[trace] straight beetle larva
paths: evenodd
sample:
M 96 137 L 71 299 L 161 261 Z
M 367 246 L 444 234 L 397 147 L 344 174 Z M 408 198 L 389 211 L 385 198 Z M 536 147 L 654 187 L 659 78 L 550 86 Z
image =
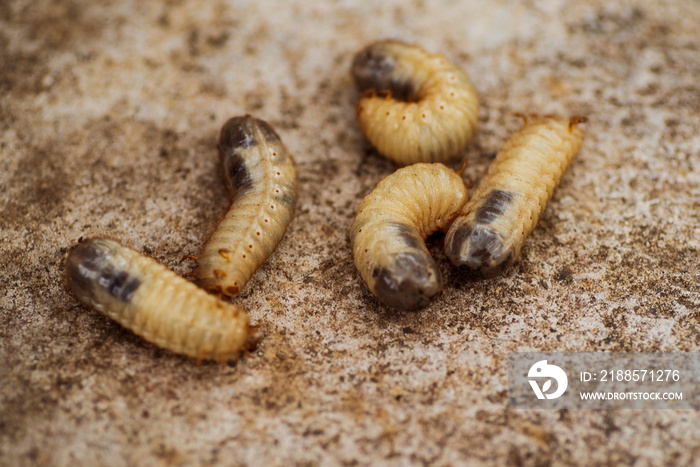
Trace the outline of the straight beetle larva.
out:
M 467 199 L 467 191 L 460 175 L 439 163 L 420 163 L 402 168 L 383 179 L 358 207 L 356 219 L 351 227 L 350 236 L 355 264 L 365 282 L 376 297 L 387 306 L 405 310 L 412 310 L 426 306 L 435 295 L 442 291 L 443 285 L 441 274 L 424 243 L 425 238 L 437 230 L 445 229 Z
M 225 181 L 233 199 L 230 209 L 204 247 L 199 259 L 198 284 L 210 292 L 233 296 L 239 294 L 254 272 L 264 263 L 280 242 L 293 216 L 297 195 L 296 173 L 293 159 L 277 134 L 268 123 L 248 115 L 230 118 L 221 129 L 218 147 Z
M 354 59 L 351 71 L 358 88 L 363 92 L 357 106 L 357 119 L 360 130 L 380 154 L 402 166 L 420 162 L 443 162 L 456 155 L 470 140 L 476 128 L 479 114 L 479 102 L 474 88 L 466 73 L 451 63 L 442 55 L 429 53 L 416 45 L 411 45 L 395 40 L 383 40 L 371 44 L 359 52 Z
M 69 287 L 80 302 L 97 310 L 151 343 L 174 352 L 199 359 L 210 359 L 222 362 L 236 359 L 241 351 L 253 346 L 256 339 L 254 328 L 250 326 L 247 314 L 239 307 L 226 303 L 189 282 L 155 261 L 112 240 L 94 238 L 78 244 L 69 253 L 66 260 L 66 276 Z
M 566 169 L 581 146 L 584 133 L 577 125 L 587 120 L 583 117 L 559 118 L 534 116 L 529 120 L 525 118 L 525 126 L 513 135 L 497 155 L 467 203 L 449 229 L 445 239 L 445 252 L 453 264 L 487 272 L 499 270 L 517 259 L 527 235 L 533 230 Z

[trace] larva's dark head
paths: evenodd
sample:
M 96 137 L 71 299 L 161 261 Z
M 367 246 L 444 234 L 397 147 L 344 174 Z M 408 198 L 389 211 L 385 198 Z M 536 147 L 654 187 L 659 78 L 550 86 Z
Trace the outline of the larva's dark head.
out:
M 466 266 L 470 268 L 485 271 L 490 271 L 508 262 L 512 253 L 504 247 L 503 238 L 497 231 L 486 225 L 466 222 L 449 231 L 445 239 L 445 253 L 455 266 Z
M 139 279 L 129 275 L 127 271 L 119 270 L 113 263 L 115 252 L 115 245 L 119 247 L 117 243 L 110 240 L 95 238 L 79 243 L 67 255 L 65 267 L 65 272 L 68 286 L 80 301 L 91 306 L 98 294 L 105 293 L 123 302 L 129 302 L 134 293 L 141 283 Z
M 401 48 L 409 46 L 398 41 L 392 40 L 383 40 L 371 44 L 360 51 L 354 58 L 351 70 L 354 79 L 359 90 L 364 91 L 373 90 L 377 92 L 389 91 L 392 97 L 401 100 L 408 101 L 415 100 L 416 89 L 413 83 L 406 77 L 397 72 L 398 63 L 401 58 L 400 53 Z
M 374 292 L 380 301 L 389 307 L 409 311 L 419 309 L 428 305 L 434 296 L 440 293 L 443 289 L 442 278 L 436 263 L 428 254 L 411 251 L 396 254 L 386 266 L 377 268 L 372 272 L 375 281 Z

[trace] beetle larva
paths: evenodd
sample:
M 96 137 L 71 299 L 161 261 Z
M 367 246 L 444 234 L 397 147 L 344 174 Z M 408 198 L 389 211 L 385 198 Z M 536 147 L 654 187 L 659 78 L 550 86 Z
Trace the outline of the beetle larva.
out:
M 531 120 L 525 119 L 525 126 L 513 135 L 497 155 L 467 203 L 449 229 L 445 239 L 445 251 L 453 264 L 487 272 L 494 272 L 510 264 L 518 258 L 525 238 L 533 230 L 566 169 L 581 146 L 584 134 L 577 124 L 586 121 L 584 117 L 561 118 L 533 116 Z
M 476 92 L 466 73 L 451 63 L 442 55 L 429 53 L 416 45 L 411 45 L 395 40 L 382 40 L 369 45 L 355 56 L 352 66 L 352 74 L 358 87 L 363 93 L 357 106 L 357 120 L 361 131 L 379 153 L 398 164 L 407 165 L 419 162 L 443 162 L 456 155 L 467 144 L 476 128 L 479 112 L 479 104 Z
M 179 276 L 154 260 L 109 239 L 94 238 L 80 243 L 69 252 L 66 261 L 66 276 L 69 287 L 80 302 L 97 310 L 157 346 L 198 359 L 209 359 L 221 361 L 233 360 L 244 350 L 251 347 L 257 338 L 246 313 L 239 307 L 226 303 Z
M 427 305 L 433 297 L 443 290 L 442 278 L 436 263 L 429 254 L 424 242 L 426 237 L 437 230 L 445 229 L 467 199 L 467 190 L 459 174 L 441 164 L 418 163 L 400 169 L 383 179 L 358 207 L 356 219 L 349 230 L 355 264 L 365 282 L 376 297 L 387 306 L 405 310 L 413 310 Z
M 198 284 L 210 292 L 234 296 L 240 292 L 253 274 L 267 259 L 280 242 L 293 216 L 297 195 L 296 173 L 293 159 L 277 134 L 268 123 L 247 115 L 229 119 L 222 127 L 218 147 L 225 181 L 233 199 L 230 209 L 204 247 L 199 257 Z

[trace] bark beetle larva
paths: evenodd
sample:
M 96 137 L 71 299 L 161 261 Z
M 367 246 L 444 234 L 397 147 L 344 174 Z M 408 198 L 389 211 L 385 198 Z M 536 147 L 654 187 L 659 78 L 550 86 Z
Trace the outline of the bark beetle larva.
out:
M 451 63 L 442 55 L 429 53 L 416 45 L 411 45 L 395 40 L 383 40 L 371 44 L 359 52 L 354 59 L 351 71 L 357 85 L 363 93 L 357 106 L 357 120 L 361 131 L 379 153 L 399 164 L 407 165 L 419 162 L 443 162 L 454 156 L 467 144 L 476 128 L 479 112 L 479 104 L 476 92 L 466 73 Z
M 80 302 L 97 310 L 157 346 L 199 359 L 209 359 L 221 361 L 233 360 L 245 349 L 252 347 L 257 338 L 246 313 L 239 307 L 226 303 L 182 278 L 154 260 L 111 240 L 95 238 L 78 244 L 69 253 L 66 260 L 66 276 L 69 287 Z
M 294 162 L 278 135 L 268 123 L 248 115 L 231 118 L 222 126 L 218 147 L 225 181 L 233 199 L 230 209 L 204 247 L 199 257 L 198 284 L 210 292 L 234 296 L 241 291 L 252 275 L 277 247 L 292 219 L 297 197 L 297 186 Z
M 381 302 L 390 307 L 407 310 L 411 310 L 426 306 L 435 295 L 442 291 L 443 286 L 440 271 L 426 248 L 424 241 L 426 237 L 437 230 L 446 228 L 467 199 L 467 190 L 459 174 L 439 163 L 420 163 L 400 169 L 383 179 L 358 207 L 356 219 L 349 230 L 355 264 L 367 286 Z
M 525 126 L 513 135 L 497 155 L 471 197 L 449 229 L 445 239 L 445 251 L 453 264 L 489 272 L 506 266 L 518 258 L 525 238 L 533 230 L 566 169 L 581 146 L 584 133 L 577 125 L 587 120 L 583 117 L 559 118 L 533 116 L 531 121 L 524 117 Z

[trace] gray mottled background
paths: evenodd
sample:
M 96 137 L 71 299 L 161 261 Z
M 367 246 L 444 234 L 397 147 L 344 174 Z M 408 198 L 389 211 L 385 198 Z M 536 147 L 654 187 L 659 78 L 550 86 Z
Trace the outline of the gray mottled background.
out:
M 432 463 L 688 465 L 700 456 L 700 413 L 680 410 L 530 411 L 507 410 L 507 353 L 513 351 L 696 351 L 700 348 L 700 86 L 700 4 L 696 1 L 388 1 L 380 2 L 172 1 L 5 0 L 0 9 L 0 464 L 117 465 L 301 464 Z M 353 54 L 370 41 L 384 37 L 401 38 L 445 55 L 469 72 L 482 100 L 480 129 L 462 155 L 470 160 L 464 179 L 476 183 L 500 145 L 521 125 L 514 112 L 588 115 L 584 145 L 523 250 L 522 260 L 500 277 L 480 281 L 452 268 L 441 251 L 441 236 L 429 243 L 446 279 L 445 293 L 420 313 L 396 313 L 381 307 L 367 290 L 353 266 L 347 234 L 357 204 L 394 166 L 377 155 L 359 133 L 353 116 L 357 95 L 348 72 Z M 217 172 L 216 138 L 227 117 L 249 112 L 272 123 L 296 158 L 300 183 L 298 212 L 282 244 L 235 302 L 246 308 L 265 336 L 259 348 L 232 365 L 200 364 L 158 349 L 77 302 L 63 289 L 62 262 L 67 249 L 82 236 L 113 236 L 185 276 L 195 267 L 181 256 L 196 255 L 228 205 L 227 194 Z

